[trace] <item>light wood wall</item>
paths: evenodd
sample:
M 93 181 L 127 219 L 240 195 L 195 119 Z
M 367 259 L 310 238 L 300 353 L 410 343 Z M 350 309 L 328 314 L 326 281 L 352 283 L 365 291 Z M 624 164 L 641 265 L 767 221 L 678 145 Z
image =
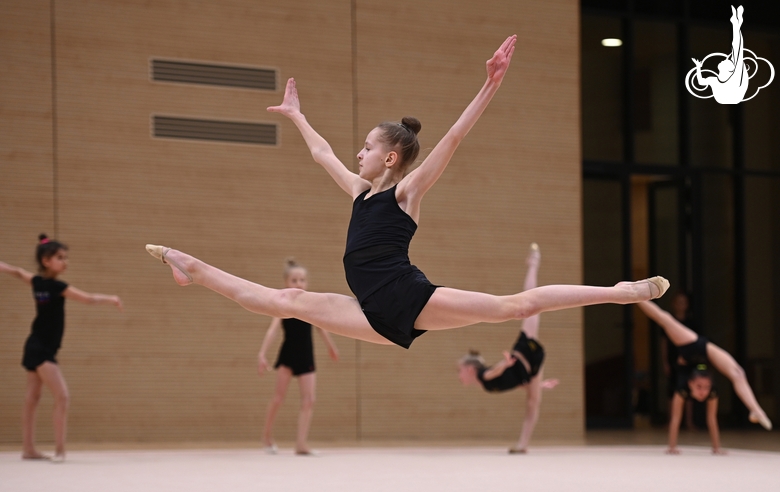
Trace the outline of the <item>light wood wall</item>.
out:
M 46 231 L 70 245 L 70 268 L 62 278 L 85 291 L 118 294 L 125 302 L 125 312 L 68 302 L 66 333 L 59 359 L 71 392 L 70 441 L 221 441 L 259 439 L 265 408 L 274 387 L 274 374 L 256 377 L 256 355 L 269 321 L 201 287 L 177 288 L 168 270 L 143 251 L 147 242 L 177 247 L 232 273 L 269 286 L 282 287 L 283 258 L 293 255 L 310 270 L 310 289 L 349 294 L 341 264 L 351 201 L 312 160 L 294 125 L 263 109 L 281 101 L 284 80 L 295 76 L 306 116 L 350 168 L 366 134 L 378 123 L 411 114 L 422 120 L 421 144 L 425 155 L 456 119 L 484 82 L 484 63 L 508 34 L 520 35 L 512 66 L 499 93 L 427 197 L 410 256 L 435 284 L 501 294 L 517 292 L 522 286 L 528 244 L 538 241 L 542 251 L 541 284 L 582 282 L 579 78 L 579 5 L 574 0 L 481 3 L 358 0 L 282 2 L 139 2 L 5 0 L 0 21 L 0 146 L 0 260 L 32 270 L 36 234 Z M 317 339 L 318 399 L 310 438 L 317 440 L 516 439 L 524 413 L 524 391 L 497 396 L 459 385 L 454 362 L 471 347 L 493 361 L 516 340 L 520 322 L 426 334 L 409 351 L 336 337 L 342 360 L 333 364 Z M 541 339 L 547 350 L 546 376 L 560 378 L 561 386 L 546 394 L 536 436 L 540 439 L 578 439 L 583 434 L 582 311 L 572 310 L 542 315 Z M 35 310 L 27 287 L 7 276 L 0 280 L 0 443 L 18 443 L 26 377 L 18 361 Z M 148 61 L 154 57 L 278 68 L 282 89 L 272 92 L 151 82 Z M 276 147 L 151 138 L 151 114 L 280 123 L 281 144 Z M 294 439 L 298 396 L 294 384 L 276 425 L 278 440 Z M 39 413 L 39 441 L 51 440 L 50 396 L 46 394 Z

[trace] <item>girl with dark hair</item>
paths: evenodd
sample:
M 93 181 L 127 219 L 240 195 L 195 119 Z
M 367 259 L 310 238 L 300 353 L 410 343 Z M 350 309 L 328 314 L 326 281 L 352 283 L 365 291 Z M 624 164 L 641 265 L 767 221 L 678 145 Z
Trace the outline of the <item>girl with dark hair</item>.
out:
M 56 354 L 60 347 L 64 329 L 64 310 L 65 298 L 88 304 L 111 304 L 122 310 L 120 297 L 101 294 L 91 294 L 80 290 L 57 279 L 68 267 L 68 247 L 59 241 L 49 239 L 41 233 L 36 251 L 36 258 L 39 268 L 39 276 L 0 261 L 0 272 L 6 273 L 31 286 L 36 304 L 36 317 L 33 322 L 31 332 L 25 344 L 22 365 L 27 371 L 27 387 L 23 415 L 23 459 L 50 459 L 56 462 L 64 461 L 69 394 L 67 386 L 56 360 Z M 35 414 L 44 384 L 54 395 L 54 422 L 55 456 L 50 458 L 38 452 L 35 447 Z
M 295 452 L 296 455 L 306 456 L 317 454 L 308 447 L 307 440 L 312 418 L 316 387 L 316 378 L 311 324 L 294 318 L 283 319 L 274 317 L 262 343 L 258 356 L 258 372 L 260 376 L 271 369 L 265 353 L 281 329 L 284 333 L 284 341 L 280 348 L 276 363 L 277 375 L 275 390 L 267 411 L 263 437 L 266 453 L 277 454 L 277 448 L 272 437 L 273 425 L 278 411 L 285 398 L 290 381 L 294 377 L 298 378 L 301 396 Z M 308 283 L 308 274 L 306 269 L 294 260 L 288 258 L 284 274 L 285 287 L 306 290 Z M 332 360 L 338 361 L 338 350 L 327 332 L 321 329 L 317 329 L 323 337 Z
M 544 349 L 538 340 L 538 336 L 540 316 L 537 314 L 523 320 L 520 335 L 511 352 L 504 350 L 504 359 L 488 368 L 478 352 L 472 351 L 458 362 L 458 372 L 461 383 L 465 385 L 481 385 L 487 392 L 502 392 L 523 386 L 527 391 L 526 412 L 520 436 L 516 445 L 509 449 L 510 454 L 526 454 L 530 439 L 538 419 L 541 402 L 542 390 L 554 388 L 558 383 L 557 379 L 543 380 Z M 537 284 L 537 275 L 541 256 L 537 245 L 533 242 L 531 251 L 526 261 L 528 268 L 524 284 L 525 291 L 535 288 Z
M 346 250 L 343 260 L 348 284 L 358 300 L 346 295 L 308 292 L 298 289 L 276 290 L 235 277 L 182 252 L 161 246 L 147 245 L 149 253 L 171 266 L 174 278 L 179 285 L 200 284 L 233 300 L 249 311 L 281 318 L 298 318 L 338 335 L 381 344 L 394 343 L 406 348 L 426 330 L 443 330 L 484 322 L 494 323 L 529 317 L 542 312 L 602 303 L 628 304 L 661 296 L 669 286 L 661 276 L 636 282 L 621 282 L 612 287 L 549 285 L 512 295 L 499 296 L 435 286 L 409 261 L 408 248 L 419 221 L 421 200 L 442 174 L 458 146 L 483 112 L 501 84 L 515 48 L 516 36 L 510 36 L 486 63 L 487 79 L 479 92 L 452 127 L 417 168 L 407 173 L 419 150 L 417 135 L 422 126 L 416 118 L 406 117 L 399 123 L 383 123 L 369 132 L 362 150 L 357 154 L 359 173 L 353 173 L 337 158 L 330 146 L 309 124 L 301 112 L 295 81 L 289 78 L 282 104 L 267 109 L 290 118 L 300 131 L 313 157 L 353 200 L 352 216 L 348 230 Z
M 638 304 L 641 310 L 664 330 L 669 339 L 677 348 L 678 357 L 676 370 L 677 376 L 677 385 L 672 401 L 669 434 L 669 447 L 666 453 L 678 455 L 677 440 L 685 402 L 689 398 L 706 403 L 707 425 L 710 435 L 714 454 L 725 454 L 720 445 L 719 429 L 717 420 L 718 396 L 713 384 L 711 368 L 715 368 L 731 381 L 737 394 L 750 412 L 749 418 L 751 422 L 758 423 L 768 430 L 772 430 L 772 423 L 758 403 L 748 382 L 744 371 L 729 353 L 682 324 L 673 316 L 652 302 L 644 301 Z

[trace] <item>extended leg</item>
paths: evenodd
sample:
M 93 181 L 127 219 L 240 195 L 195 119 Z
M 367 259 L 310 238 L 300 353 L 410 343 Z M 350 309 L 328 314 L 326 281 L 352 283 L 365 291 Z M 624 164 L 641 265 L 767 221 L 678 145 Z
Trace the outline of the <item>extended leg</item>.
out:
M 277 370 L 277 378 L 274 393 L 268 405 L 265 424 L 263 434 L 263 442 L 266 448 L 271 451 L 275 450 L 273 436 L 273 425 L 279 409 L 284 401 L 292 374 L 291 370 L 285 366 L 280 366 Z
M 296 454 L 303 455 L 312 454 L 308 446 L 307 441 L 313 414 L 313 408 L 316 398 L 316 373 L 313 372 L 299 376 L 300 396 L 300 409 L 298 423 L 298 430 L 295 449 Z
M 537 279 L 541 256 L 537 245 L 534 243 L 526 261 L 528 268 L 525 279 L 523 290 L 527 291 L 537 287 Z M 540 314 L 535 314 L 523 320 L 522 329 L 528 338 L 537 339 L 538 335 L 540 320 Z
M 750 420 L 755 423 L 759 423 L 768 430 L 771 430 L 772 425 L 765 413 L 758 403 L 748 382 L 744 370 L 729 353 L 711 342 L 707 344 L 707 356 L 714 367 L 731 381 L 737 394 L 750 412 Z
M 41 379 L 35 371 L 27 371 L 27 386 L 23 411 L 22 423 L 23 433 L 23 459 L 45 459 L 46 456 L 38 452 L 35 447 L 35 419 L 37 407 L 40 400 L 43 383 Z
M 543 312 L 604 303 L 628 304 L 659 297 L 667 288 L 669 283 L 659 277 L 637 282 L 622 282 L 612 287 L 598 287 L 574 285 L 547 285 L 509 296 L 499 296 L 447 288 L 438 288 L 434 293 L 417 319 L 415 327 L 420 329 L 437 330 L 454 328 L 482 322 L 494 323 L 517 319 L 525 319 Z M 662 288 L 651 280 L 662 283 Z
M 666 333 L 668 337 L 675 346 L 680 347 L 695 342 L 698 336 L 695 332 L 678 321 L 669 313 L 650 301 L 646 301 L 638 303 L 639 308 L 650 318 L 658 324 Z
M 182 286 L 191 282 L 201 285 L 234 301 L 249 311 L 274 317 L 285 318 L 297 318 L 335 334 L 379 344 L 392 344 L 372 329 L 356 300 L 344 295 L 308 292 L 298 289 L 272 289 L 232 275 L 180 251 L 165 248 L 163 260 L 167 260 L 173 271 L 175 280 Z
M 55 459 L 60 460 L 64 459 L 67 428 L 67 412 L 69 404 L 69 392 L 66 383 L 58 365 L 47 361 L 37 368 L 37 373 L 43 382 L 52 392 L 54 399 L 54 409 L 53 413 L 54 425 L 55 447 Z

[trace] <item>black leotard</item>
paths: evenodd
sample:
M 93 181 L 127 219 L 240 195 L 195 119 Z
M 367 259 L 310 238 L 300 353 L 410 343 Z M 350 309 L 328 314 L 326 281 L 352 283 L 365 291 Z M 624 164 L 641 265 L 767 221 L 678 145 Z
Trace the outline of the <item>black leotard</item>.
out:
M 61 345 L 62 338 L 64 333 L 64 309 L 65 299 L 61 294 L 69 286 L 59 280 L 35 276 L 31 279 L 32 289 L 36 304 L 36 317 L 32 324 L 31 333 L 25 342 L 22 364 L 27 370 L 32 371 L 46 361 L 56 362 L 56 354 Z
M 484 373 L 490 368 L 482 368 L 477 371 L 477 377 L 485 390 L 491 392 L 498 392 L 507 391 L 526 384 L 539 372 L 545 356 L 544 348 L 537 340 L 528 338 L 524 332 L 521 333 L 512 350 L 517 351 L 521 353 L 529 363 L 531 368 L 530 373 L 526 368 L 522 361 L 518 360 L 511 366 L 505 369 L 501 375 L 489 380 L 484 380 Z
M 396 344 L 408 348 L 416 337 L 425 332 L 414 328 L 415 321 L 437 287 L 430 283 L 423 273 L 410 263 L 408 255 L 409 244 L 418 226 L 413 219 L 400 208 L 395 197 L 396 186 L 367 198 L 368 190 L 360 194 L 353 203 L 353 211 L 348 231 L 346 248 L 343 260 L 347 282 L 360 303 L 366 317 L 375 331 Z
M 707 370 L 711 371 L 710 363 L 706 351 L 706 347 L 708 340 L 706 337 L 699 335 L 695 341 L 689 344 L 677 347 L 679 357 L 686 363 L 682 365 L 678 359 L 675 366 L 677 377 L 677 383 L 675 391 L 683 397 L 687 399 L 691 397 L 688 382 L 695 370 Z M 706 399 L 717 398 L 717 390 L 715 386 L 713 377 L 710 393 Z
M 284 340 L 281 346 L 275 366 L 276 369 L 281 365 L 290 368 L 294 376 L 310 373 L 315 371 L 314 355 L 312 337 L 312 325 L 306 322 L 293 318 L 281 320 L 284 332 Z

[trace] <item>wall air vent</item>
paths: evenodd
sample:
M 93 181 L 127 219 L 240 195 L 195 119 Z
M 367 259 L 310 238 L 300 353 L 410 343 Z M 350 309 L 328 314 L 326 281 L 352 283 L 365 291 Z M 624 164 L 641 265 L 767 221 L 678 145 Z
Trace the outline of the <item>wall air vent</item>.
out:
M 276 70 L 258 68 L 188 62 L 153 59 L 151 63 L 151 70 L 152 80 L 157 81 L 212 85 L 219 86 L 244 88 L 275 91 L 277 87 L 277 75 Z
M 215 141 L 268 145 L 277 145 L 277 125 L 273 124 L 210 120 L 153 115 L 153 133 L 154 137 Z

